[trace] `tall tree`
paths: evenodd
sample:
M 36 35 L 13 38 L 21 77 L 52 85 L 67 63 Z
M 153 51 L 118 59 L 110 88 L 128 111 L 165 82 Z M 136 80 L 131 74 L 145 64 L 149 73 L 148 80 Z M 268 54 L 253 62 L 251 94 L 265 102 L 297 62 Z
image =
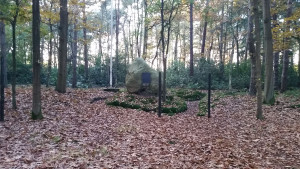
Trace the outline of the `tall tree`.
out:
M 13 68 L 11 81 L 12 89 L 12 107 L 13 109 L 17 109 L 16 100 L 16 49 L 17 51 L 16 42 L 16 29 L 17 19 L 19 15 L 20 5 L 20 4 L 19 0 L 15 0 L 15 12 L 13 16 L 13 18 L 11 22 L 12 28 L 12 35 L 13 39 L 12 44 L 13 42 L 12 57 L 12 62 Z
M 119 25 L 120 23 L 119 18 L 120 20 L 119 16 L 120 18 L 119 13 L 119 6 L 120 2 L 121 1 L 117 0 L 116 7 L 116 49 L 115 53 L 116 51 L 115 62 L 115 85 L 117 85 L 118 81 L 118 70 L 119 68 L 118 69 L 119 65 Z
M 41 119 L 43 118 L 41 108 L 41 89 L 40 76 L 41 68 L 40 63 L 41 65 L 40 56 L 40 17 L 39 4 L 39 0 L 32 0 L 32 33 L 33 53 L 33 87 L 32 94 L 33 98 L 32 111 L 32 119 L 36 120 L 37 119 Z
M 274 53 L 274 86 L 276 90 L 280 89 L 279 72 L 279 50 L 275 50 Z M 272 23 L 273 21 L 272 27 L 273 25 L 272 29 L 277 29 L 275 28 L 279 26 L 277 19 L 278 19 L 278 14 L 275 12 L 274 11 L 272 18 Z M 278 33 L 274 31 L 273 34 L 273 36 L 274 44 L 278 43 Z M 272 6 L 273 8 L 277 8 L 276 3 L 277 2 L 273 1 Z
M 77 55 L 78 51 L 77 47 L 78 48 L 77 44 L 78 38 L 78 32 L 77 23 L 78 21 L 76 15 L 74 15 L 74 20 L 75 18 L 74 25 L 74 29 L 73 42 L 72 59 L 72 88 L 76 88 L 77 86 Z
M 67 53 L 68 27 L 68 12 L 67 8 L 68 0 L 60 0 L 60 17 L 59 36 L 59 42 L 58 61 L 59 61 L 58 68 L 58 76 L 57 80 L 56 91 L 60 92 L 61 93 L 65 93 L 66 91 L 67 70 Z
M 219 55 L 220 67 L 220 71 L 223 77 L 224 72 L 224 68 L 223 55 L 223 42 L 224 44 L 223 40 L 224 32 L 223 26 L 224 28 L 224 6 L 225 6 L 224 2 L 225 4 L 224 0 L 222 0 L 222 7 L 221 18 L 220 33 L 219 49 Z
M 165 53 L 165 46 L 164 31 L 164 24 L 165 26 L 164 21 L 164 0 L 161 0 L 161 34 L 162 50 L 162 58 L 165 65 L 166 61 L 164 60 L 166 60 Z M 166 82 L 165 84 L 166 76 L 166 67 L 164 64 L 163 76 L 163 101 L 165 101 L 166 91 Z
M 0 103 L 0 121 L 4 121 L 4 103 L 5 99 L 4 90 L 5 85 L 4 80 L 4 69 L 5 65 L 4 59 L 6 56 L 6 42 L 5 27 L 4 20 L 0 20 L 0 39 L 1 61 L 1 75 L 0 73 L 1 81 L 1 85 L 0 94 L 1 98 Z
M 193 0 L 191 0 L 190 5 L 190 71 L 189 75 L 192 76 L 194 75 L 194 66 L 193 59 L 194 61 L 193 52 L 193 2 L 194 4 Z
M 201 55 L 203 58 L 204 56 L 205 48 L 206 40 L 207 28 L 208 22 L 208 18 L 209 4 L 209 0 L 206 0 L 205 15 L 204 20 L 205 18 L 203 32 L 202 40 Z
M 86 4 L 85 0 L 83 0 L 83 26 L 83 30 L 84 46 L 84 67 L 85 77 L 85 81 L 88 82 L 89 75 L 88 68 L 88 50 L 87 33 L 87 23 L 86 8 Z
M 290 44 L 290 38 L 288 37 L 286 37 L 284 41 L 285 41 L 285 48 L 283 56 L 283 65 L 281 79 L 281 85 L 280 92 L 283 92 L 287 90 L 287 86 L 288 80 L 287 75 L 288 77 L 288 71 L 289 63 L 290 51 L 289 49 L 291 45 Z M 289 20 L 289 16 L 290 18 L 292 14 L 292 0 L 288 0 L 287 5 L 286 25 L 286 32 L 290 32 L 290 28 L 291 20 Z
M 144 19 L 145 17 L 144 21 L 145 19 L 144 24 L 144 38 L 143 53 L 143 58 L 146 59 L 147 55 L 147 49 L 148 33 L 148 27 L 149 23 L 148 18 L 148 5 L 147 0 L 144 0 Z
M 53 30 L 53 26 L 51 17 L 49 17 L 49 27 L 50 33 L 49 31 L 50 35 L 49 40 L 48 46 L 49 44 L 48 53 L 48 61 L 47 76 L 46 85 L 48 88 L 49 84 L 50 78 L 52 70 L 52 63 L 53 47 L 53 35 L 54 37 Z M 52 11 L 53 7 L 53 1 L 50 1 L 50 11 Z
M 248 41 L 247 39 L 248 45 L 249 53 L 251 61 L 251 73 L 250 82 L 249 91 L 249 95 L 254 96 L 256 95 L 256 61 L 255 48 L 254 43 L 253 26 L 253 15 L 254 17 L 253 8 L 253 0 L 248 0 L 249 2 L 248 22 Z
M 261 75 L 261 65 L 260 48 L 261 44 L 260 31 L 260 20 L 258 8 L 258 4 L 259 4 L 258 0 L 250 0 L 253 1 L 251 6 L 253 6 L 254 19 L 255 25 L 255 37 L 256 47 L 255 51 L 256 69 L 256 87 L 257 95 L 256 93 L 257 101 L 257 110 L 256 115 L 257 119 L 263 119 L 262 110 L 262 94 Z
M 270 0 L 263 0 L 263 10 L 264 30 L 264 45 L 265 65 L 265 71 L 264 90 L 264 102 L 268 104 L 274 104 L 275 100 L 274 93 L 274 88 L 273 69 L 273 45 L 272 40 L 271 23 L 270 4 Z

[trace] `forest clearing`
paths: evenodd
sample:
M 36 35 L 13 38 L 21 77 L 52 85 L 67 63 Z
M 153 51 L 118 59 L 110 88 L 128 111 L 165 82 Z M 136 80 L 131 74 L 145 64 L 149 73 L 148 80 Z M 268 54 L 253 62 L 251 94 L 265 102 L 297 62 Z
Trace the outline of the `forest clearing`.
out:
M 245 92 L 227 95 L 225 91 L 212 91 L 212 99 L 222 95 L 219 99 L 213 99 L 215 106 L 211 112 L 212 116 L 209 120 L 206 116 L 196 116 L 197 110 L 197 101 L 188 102 L 188 110 L 173 116 L 164 115 L 159 118 L 156 113 L 110 106 L 105 104 L 105 100 L 101 100 L 91 103 L 91 98 L 102 97 L 112 97 L 114 93 L 104 92 L 101 88 L 87 89 L 72 89 L 68 88 L 65 94 L 58 93 L 52 88 L 42 87 L 43 113 L 45 119 L 36 121 L 30 120 L 31 106 L 31 87 L 17 87 L 17 102 L 20 108 L 16 110 L 12 109 L 8 100 L 6 110 L 6 123 L 0 123 L 0 168 L 296 168 L 300 167 L 299 141 L 300 137 L 300 107 L 299 90 L 288 91 L 289 94 L 279 94 L 275 106 L 263 105 L 265 120 L 259 120 L 255 119 L 255 97 L 248 96 Z M 11 94 L 7 89 L 6 96 Z
M 275 168 L 300 169 L 300 0 L 294 0 L 44 0 L 0 0 L 0 169 L 23 168 L 160 168 L 202 168 L 206 169 L 225 168 Z

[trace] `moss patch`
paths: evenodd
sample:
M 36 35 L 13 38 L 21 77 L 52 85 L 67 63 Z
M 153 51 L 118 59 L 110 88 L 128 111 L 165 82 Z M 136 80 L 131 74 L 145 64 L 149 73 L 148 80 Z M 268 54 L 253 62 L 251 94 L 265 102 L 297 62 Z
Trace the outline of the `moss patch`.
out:
M 106 102 L 107 105 L 123 107 L 123 108 L 138 109 L 148 112 L 153 111 L 157 111 L 158 109 L 158 99 L 157 97 L 149 96 L 143 96 L 125 93 L 126 92 L 121 92 L 117 94 L 112 99 L 108 99 Z M 187 106 L 186 102 L 182 99 L 178 97 L 174 96 L 166 96 L 166 101 L 162 103 L 162 113 L 168 114 L 169 115 L 173 115 L 177 113 L 183 112 L 187 110 Z
M 182 89 L 178 89 L 180 90 L 176 91 L 176 96 L 184 99 L 187 101 L 193 101 L 200 100 L 204 97 L 205 97 L 206 94 L 196 90 Z

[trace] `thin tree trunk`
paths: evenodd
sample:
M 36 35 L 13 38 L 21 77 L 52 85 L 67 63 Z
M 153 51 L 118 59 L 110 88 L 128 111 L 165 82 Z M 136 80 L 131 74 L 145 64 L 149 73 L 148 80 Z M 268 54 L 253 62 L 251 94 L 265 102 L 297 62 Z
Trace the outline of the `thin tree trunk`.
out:
M 190 71 L 189 75 L 192 76 L 194 75 L 194 64 L 193 59 L 194 61 L 193 54 L 193 2 L 190 2 Z
M 284 41 L 285 41 L 286 45 L 285 44 L 286 48 L 284 51 L 283 60 L 283 65 L 281 79 L 281 87 L 280 91 L 281 93 L 286 91 L 287 90 L 288 78 L 287 79 L 288 75 L 289 59 L 290 52 L 289 49 L 291 45 L 290 42 L 290 38 L 286 37 Z M 286 18 L 287 18 L 291 17 L 292 13 L 292 0 L 288 0 L 287 5 L 288 6 Z M 291 21 L 288 20 L 286 24 L 286 31 L 289 32 L 290 32 L 290 27 Z
M 223 28 L 224 22 L 224 0 L 222 0 L 222 15 L 221 13 L 222 17 L 220 34 L 219 49 L 219 55 L 220 69 L 221 75 L 223 78 L 224 70 L 223 55 L 223 39 L 224 33 L 222 32 L 224 32 Z
M 236 29 L 236 36 L 235 41 L 236 39 L 236 46 L 237 60 L 237 68 L 239 68 L 240 60 L 239 44 L 239 29 L 238 24 L 237 22 Z
M 77 22 L 77 18 L 75 18 L 74 29 L 73 45 L 72 62 L 72 88 L 76 88 L 77 86 L 77 53 L 78 49 L 77 45 L 78 37 Z
M 178 59 L 178 46 L 179 32 L 177 32 L 175 36 L 175 42 L 174 55 L 174 59 L 176 63 Z
M 260 35 L 260 21 L 258 8 L 258 4 L 259 4 L 258 0 L 253 0 L 253 8 L 255 27 L 255 34 L 256 48 L 255 52 L 256 62 L 256 81 L 257 99 L 257 108 L 256 117 L 261 120 L 263 119 L 262 104 L 262 95 L 261 76 L 261 68 L 260 49 L 261 44 Z
M 47 74 L 46 87 L 49 87 L 49 83 L 52 69 L 52 61 L 53 45 L 53 30 L 51 20 L 51 18 L 49 18 L 49 22 L 50 36 L 49 42 L 48 57 L 48 63 L 47 67 L 48 66 L 47 70 L 48 70 Z M 51 10 L 52 8 L 52 2 L 51 4 Z
M 209 5 L 209 0 L 206 0 L 205 15 L 204 27 L 203 32 L 202 42 L 201 53 L 201 57 L 204 57 L 205 47 L 206 41 L 207 28 L 208 20 L 207 22 L 208 18 L 208 15 L 207 17 L 208 13 Z
M 279 90 L 280 88 L 279 73 L 279 51 L 275 51 L 274 54 L 274 86 L 276 90 Z M 272 19 L 273 19 L 273 27 L 274 29 L 277 25 L 278 27 L 277 18 L 277 14 L 274 14 Z M 275 40 L 279 38 L 278 37 L 274 37 L 274 41 L 277 41 Z M 275 36 L 277 35 L 275 34 L 274 34 Z
M 210 61 L 211 59 L 211 53 L 213 46 L 214 39 L 214 35 L 212 32 L 211 37 L 211 41 L 208 53 L 207 60 Z
M 84 63 L 85 67 L 84 65 L 85 75 L 85 82 L 88 82 L 89 77 L 88 66 L 88 48 L 87 44 L 88 46 L 87 35 L 87 22 L 86 11 L 85 0 L 83 0 L 84 5 L 83 8 L 83 30 L 84 46 Z
M 146 59 L 147 55 L 147 49 L 148 33 L 148 25 L 149 21 L 148 20 L 148 11 L 147 13 L 148 9 L 147 10 L 148 6 L 147 0 L 144 0 L 144 15 L 145 19 L 144 24 L 144 38 L 143 53 L 143 58 Z
M 37 120 L 37 119 L 41 119 L 43 118 L 41 108 L 41 88 L 40 75 L 41 71 L 40 54 L 40 17 L 39 4 L 39 0 L 33 0 L 32 3 L 32 13 L 33 11 L 32 18 L 32 32 L 33 52 L 33 87 L 32 94 L 33 98 L 32 107 L 32 119 Z
M 248 44 L 249 54 L 251 61 L 251 73 L 249 89 L 249 95 L 254 96 L 256 95 L 256 60 L 255 49 L 254 43 L 253 26 L 253 15 L 254 17 L 253 9 L 254 11 L 253 6 L 254 8 L 253 0 L 249 0 L 249 4 L 248 25 Z M 257 47 L 255 48 L 260 48 L 261 47 Z
M 119 48 L 119 0 L 117 2 L 118 4 L 115 5 L 117 5 L 116 16 L 116 49 L 115 64 L 115 74 L 114 72 L 115 78 L 115 85 L 117 85 L 118 81 L 118 71 L 119 67 L 118 69 L 119 63 L 119 50 L 118 46 Z
M 265 72 L 264 91 L 264 102 L 268 104 L 274 104 L 275 100 L 274 95 L 274 87 L 273 68 L 273 47 L 272 38 L 271 25 L 270 6 L 270 0 L 263 0 L 263 10 L 264 30 L 264 53 L 266 61 L 265 68 Z
M 13 41 L 12 58 L 13 71 L 12 72 L 12 83 L 11 81 L 12 87 L 12 107 L 13 109 L 17 109 L 16 100 L 16 19 L 14 19 L 14 21 L 12 23 L 12 31 Z
M 58 68 L 58 73 L 56 91 L 57 91 L 61 93 L 65 93 L 66 91 L 67 70 L 67 51 L 68 31 L 68 14 L 67 5 L 68 1 L 66 0 L 60 0 L 60 27 L 59 36 L 60 34 L 59 40 L 59 44 L 58 59 L 59 63 Z
M 230 68 L 229 73 L 229 90 L 232 90 L 232 76 L 233 66 L 232 61 L 233 63 L 234 48 L 235 43 L 234 45 L 234 39 L 232 39 L 232 50 L 230 56 L 229 64 Z
M 161 100 L 165 101 L 166 99 L 166 64 L 165 51 L 165 47 L 164 30 L 164 0 L 161 0 L 161 26 L 162 24 L 161 31 L 162 47 L 162 51 L 163 67 L 163 99 Z
M 1 81 L 1 89 L 0 93 L 1 97 L 0 104 L 0 121 L 4 121 L 4 106 L 5 96 L 4 94 L 5 80 L 4 76 L 5 72 L 5 64 L 4 59 L 6 56 L 6 41 L 5 28 L 5 24 L 3 20 L 0 20 L 0 41 L 1 59 L 1 75 L 0 73 Z

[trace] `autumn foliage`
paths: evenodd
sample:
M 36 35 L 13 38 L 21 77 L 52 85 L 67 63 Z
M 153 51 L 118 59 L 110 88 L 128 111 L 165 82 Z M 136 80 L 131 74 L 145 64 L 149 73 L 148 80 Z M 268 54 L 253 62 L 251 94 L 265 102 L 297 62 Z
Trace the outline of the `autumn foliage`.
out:
M 5 122 L 0 124 L 0 168 L 300 168 L 299 145 L 300 136 L 299 109 L 300 102 L 299 95 L 294 94 L 300 91 L 294 91 L 287 95 L 281 94 L 277 96 L 277 103 L 273 106 L 263 105 L 264 121 L 256 120 L 255 98 L 242 94 L 228 94 L 218 91 L 213 91 L 213 98 L 215 106 L 212 110 L 210 119 L 204 116 L 198 117 L 198 101 L 187 102 L 188 110 L 173 116 L 164 115 L 159 119 L 155 112 L 151 112 L 107 106 L 104 100 L 100 99 L 91 103 L 92 98 L 100 97 L 105 98 L 113 97 L 114 93 L 105 92 L 100 89 L 68 89 L 65 94 L 58 93 L 52 88 L 42 88 L 42 104 L 43 120 L 36 121 L 30 120 L 31 106 L 31 87 L 17 87 L 17 96 L 18 110 L 12 110 L 11 105 L 11 100 L 6 100 Z M 10 98 L 11 92 L 7 89 L 5 98 Z

